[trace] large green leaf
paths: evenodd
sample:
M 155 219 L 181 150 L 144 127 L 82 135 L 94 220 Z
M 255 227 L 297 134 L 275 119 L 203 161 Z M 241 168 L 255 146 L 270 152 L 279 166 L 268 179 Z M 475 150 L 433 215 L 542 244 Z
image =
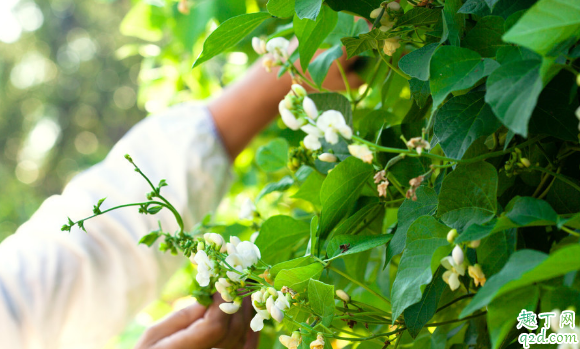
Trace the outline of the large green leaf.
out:
M 313 171 L 307 178 L 305 182 L 301 185 L 296 193 L 291 197 L 305 200 L 310 202 L 316 206 L 320 206 L 320 192 L 325 176 L 321 174 L 317 171 Z
M 469 14 L 474 14 L 478 16 L 483 17 L 490 15 L 491 13 L 490 9 L 485 0 L 467 0 L 459 10 L 458 13 Z
M 275 278 L 274 285 L 276 289 L 280 289 L 285 286 L 290 288 L 299 293 L 304 293 L 308 288 L 310 279 L 318 279 L 324 269 L 321 263 L 315 263 L 308 265 L 291 269 L 284 269 L 279 272 Z
M 269 13 L 276 17 L 285 18 L 294 16 L 295 10 L 295 0 L 269 0 L 267 4 L 267 9 Z
M 477 249 L 477 254 L 478 262 L 481 266 L 483 271 L 488 278 L 501 270 L 515 249 L 515 243 L 516 229 L 510 229 L 487 237 L 481 240 L 480 246 Z
M 334 231 L 332 236 L 336 237 L 340 235 L 350 235 L 357 234 L 359 226 L 364 225 L 372 220 L 378 216 L 382 210 L 384 213 L 384 207 L 379 201 L 377 197 L 371 198 L 370 202 L 358 210 L 340 224 L 337 227 Z
M 491 339 L 493 349 L 498 349 L 506 336 L 513 330 L 516 325 L 518 315 L 524 308 L 528 311 L 535 311 L 540 295 L 538 287 L 532 287 L 518 290 L 512 293 L 506 294 L 493 300 L 487 308 L 487 316 L 489 332 Z
M 408 307 L 404 312 L 405 325 L 413 338 L 416 338 L 423 327 L 433 316 L 436 312 L 438 303 L 444 290 L 448 287 L 443 280 L 442 276 L 446 269 L 440 266 L 435 273 L 432 280 L 425 288 L 420 301 Z
M 325 39 L 333 30 L 336 26 L 338 19 L 337 13 L 324 5 L 315 21 L 306 18 L 301 20 L 298 16 L 294 16 L 294 30 L 299 42 L 298 50 L 300 55 L 300 63 L 303 70 L 307 70 L 311 60 L 318 49 Z
M 276 264 L 270 269 L 270 273 L 272 277 L 276 277 L 279 272 L 286 269 L 292 269 L 309 265 L 315 263 L 319 263 L 314 260 L 312 256 L 305 256 L 289 260 Z
M 460 40 L 463 35 L 463 32 L 465 28 L 465 15 L 458 12 L 462 5 L 462 0 L 446 0 L 444 5 L 443 14 L 446 36 L 447 39 L 452 46 L 460 46 Z
M 514 43 L 531 49 L 543 55 L 549 54 L 560 45 L 568 43 L 572 44 L 580 38 L 580 3 L 576 1 L 560 0 L 541 0 L 525 13 L 522 17 L 503 37 L 505 41 Z
M 305 19 L 315 20 L 320 12 L 322 4 L 322 0 L 294 0 L 295 4 L 295 10 L 297 17 L 301 19 Z
M 278 263 L 289 258 L 291 251 L 287 248 L 294 245 L 301 240 L 309 236 L 309 224 L 305 222 L 296 220 L 286 215 L 277 215 L 270 218 L 263 223 L 255 243 L 260 249 L 263 260 L 270 264 Z
M 415 78 L 409 79 L 409 85 L 412 97 L 416 104 L 420 108 L 424 108 L 431 94 L 429 83 L 429 81 L 425 81 L 419 80 Z
M 416 50 L 404 56 L 400 59 L 398 64 L 400 69 L 407 74 L 412 77 L 425 81 L 429 80 L 429 64 L 433 55 L 435 51 L 440 45 L 437 43 L 432 43 Z
M 319 281 L 311 279 L 308 286 L 308 298 L 311 308 L 315 314 L 322 318 L 322 322 L 325 326 L 329 326 L 333 319 L 335 310 L 334 297 L 334 285 L 329 285 Z
M 124 18 L 120 25 L 120 32 L 124 35 L 137 37 L 144 40 L 151 41 L 160 41 L 163 37 L 163 25 L 165 21 L 165 17 L 162 9 L 156 6 L 150 5 L 144 2 L 139 2 L 134 5 Z
M 320 236 L 323 240 L 332 229 L 347 213 L 358 197 L 361 189 L 373 173 L 373 169 L 371 165 L 364 163 L 360 160 L 354 157 L 349 157 L 344 161 L 340 162 L 327 177 L 323 183 L 321 191 L 321 198 L 322 208 L 320 224 Z
M 462 42 L 462 46 L 477 52 L 483 57 L 495 57 L 498 49 L 507 45 L 502 40 L 502 36 L 504 32 L 504 18 L 497 16 L 488 16 L 483 18 L 477 23 L 473 29 L 469 31 Z
M 256 202 L 266 195 L 276 191 L 281 192 L 285 191 L 291 187 L 294 183 L 294 179 L 290 176 L 285 176 L 277 182 L 268 183 L 260 192 L 256 198 L 255 200 Z
M 461 312 L 460 318 L 467 316 L 478 309 L 488 305 L 499 293 L 500 289 L 511 281 L 521 279 L 528 271 L 533 270 L 549 257 L 542 252 L 531 250 L 519 250 L 512 255 L 501 271 L 488 279 L 484 287 L 480 289 L 472 300 Z
M 382 1 L 383 0 L 362 0 L 358 1 L 346 0 L 326 0 L 326 4 L 330 6 L 334 11 L 343 11 L 353 13 L 360 16 L 365 18 L 370 19 L 370 14 L 374 9 L 379 7 Z
M 436 116 L 434 127 L 434 131 L 446 155 L 452 158 L 461 159 L 467 150 L 475 140 L 483 136 L 488 136 L 494 132 L 499 128 L 500 124 L 489 106 L 485 102 L 485 92 L 475 92 L 452 98 L 440 108 Z
M 330 67 L 334 61 L 342 56 L 343 52 L 341 46 L 334 46 L 331 48 L 326 50 L 322 53 L 310 64 L 309 71 L 313 81 L 320 87 L 326 77 Z
M 406 247 L 401 258 L 395 280 L 392 289 L 392 314 L 394 322 L 405 309 L 421 300 L 421 286 L 425 285 L 431 282 L 433 273 L 439 265 L 438 261 L 450 252 L 452 248 L 447 241 L 446 238 L 449 228 L 439 222 L 431 216 L 423 216 L 416 220 L 408 229 L 407 236 Z M 431 262 L 436 260 L 436 264 Z
M 413 7 L 397 20 L 396 26 L 418 26 L 434 24 L 438 22 L 441 18 L 441 10 L 434 9 L 430 9 L 425 7 Z
M 398 226 L 393 238 L 388 246 L 387 251 L 386 264 L 396 255 L 404 251 L 407 236 L 407 232 L 412 223 L 422 216 L 434 214 L 437 208 L 438 200 L 435 190 L 426 186 L 421 186 L 416 190 L 417 199 L 416 201 L 410 200 L 405 200 L 401 205 L 397 213 Z
M 436 51 L 431 60 L 430 65 L 430 77 L 431 75 L 430 88 L 433 96 L 434 104 L 434 108 L 439 106 L 451 92 L 466 89 L 471 87 L 481 79 L 491 74 L 500 64 L 490 59 L 483 59 L 478 53 L 468 49 L 454 46 L 442 46 Z
M 437 213 L 446 224 L 455 228 L 462 228 L 475 223 L 480 224 L 489 221 L 495 214 L 497 210 L 497 196 L 498 177 L 496 169 L 490 164 L 486 162 L 479 162 L 471 164 L 460 165 L 453 171 L 445 177 L 442 184 L 441 191 L 439 195 L 439 204 Z
M 330 259 L 341 257 L 366 251 L 370 249 L 384 245 L 392 239 L 392 235 L 372 235 L 368 236 L 354 235 L 346 235 L 338 235 L 331 239 L 327 248 L 327 254 Z
M 267 172 L 273 172 L 281 169 L 287 166 L 288 158 L 288 144 L 286 140 L 282 138 L 278 138 L 273 140 L 267 144 L 258 148 L 256 155 L 256 161 L 258 165 L 263 170 Z
M 487 80 L 487 91 L 485 99 L 488 104 L 490 104 L 495 114 L 505 126 L 515 133 L 519 134 L 526 137 L 528 132 L 528 122 L 536 105 L 538 97 L 542 90 L 543 85 L 540 73 L 541 61 L 535 60 L 524 60 L 522 61 L 515 61 L 503 65 L 492 73 Z
M 257 13 L 244 14 L 232 18 L 224 22 L 214 31 L 209 36 L 204 43 L 202 51 L 193 65 L 194 68 L 235 45 L 250 33 L 265 20 L 272 17 L 268 12 L 259 12 Z

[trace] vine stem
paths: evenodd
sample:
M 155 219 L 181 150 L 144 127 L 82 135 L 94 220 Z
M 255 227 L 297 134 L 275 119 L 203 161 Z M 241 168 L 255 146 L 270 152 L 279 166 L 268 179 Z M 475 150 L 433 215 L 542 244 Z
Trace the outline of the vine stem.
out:
M 569 185 L 578 191 L 580 191 L 580 186 L 568 179 L 562 175 L 549 170 L 541 167 L 530 167 L 529 170 L 534 170 L 542 172 L 552 176 L 557 179 Z
M 461 300 L 468 298 L 474 297 L 476 295 L 473 293 L 469 294 L 467 294 L 457 298 L 444 305 L 440 307 L 436 310 L 436 313 L 439 312 Z
M 365 99 L 368 94 L 377 77 L 380 66 L 382 62 L 381 60 L 377 60 L 377 62 L 373 70 L 373 75 L 371 78 L 364 91 L 358 98 L 353 101 L 353 109 L 357 109 L 356 108 L 361 101 Z
M 326 267 L 330 270 L 331 270 L 352 282 L 353 283 L 358 285 L 387 303 L 390 304 L 390 301 L 386 298 L 366 285 L 344 273 L 338 269 L 332 266 L 331 266 Z
M 400 333 L 407 329 L 405 328 L 407 327 L 402 327 L 398 329 L 390 332 L 376 334 L 371 336 L 354 338 L 352 337 L 348 338 L 348 337 L 333 336 L 333 338 L 341 340 L 351 341 L 365 341 L 374 339 L 380 337 L 388 337 L 394 334 Z
M 379 46 L 378 51 L 380 56 L 387 65 L 391 69 L 406 80 L 410 80 L 412 78 L 411 77 L 401 71 L 392 64 L 389 61 L 386 57 L 386 55 L 382 51 L 380 47 Z
M 579 237 L 580 237 L 580 234 L 579 233 L 572 230 L 564 226 L 562 226 L 561 229 L 562 230 L 574 236 Z
M 79 222 L 88 220 L 99 216 L 104 214 L 121 208 L 138 206 L 149 205 L 158 205 L 167 208 L 171 210 L 171 208 L 166 204 L 162 202 L 156 201 L 148 201 L 146 202 L 126 204 L 125 204 L 113 207 L 106 210 L 101 211 L 98 213 L 79 220 L 73 223 L 71 226 L 78 224 Z
M 436 327 L 445 325 L 458 322 L 466 321 L 487 314 L 487 311 L 483 311 L 483 312 L 459 319 L 457 319 L 436 323 L 429 323 L 424 325 L 424 327 Z
M 337 65 L 345 86 L 347 95 L 348 95 L 351 101 L 354 100 L 350 84 L 347 77 L 344 69 L 342 65 L 339 60 L 336 60 Z

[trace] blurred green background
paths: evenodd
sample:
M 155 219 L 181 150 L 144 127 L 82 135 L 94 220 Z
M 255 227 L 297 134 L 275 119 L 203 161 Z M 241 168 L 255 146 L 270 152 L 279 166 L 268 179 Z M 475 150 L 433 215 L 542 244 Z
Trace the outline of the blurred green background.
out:
M 265 8 L 265 0 L 194 0 L 179 2 L 171 0 L 130 1 L 126 0 L 1 0 L 0 8 L 0 242 L 31 216 L 45 198 L 61 192 L 64 186 L 75 174 L 102 160 L 118 139 L 140 119 L 182 101 L 206 99 L 240 76 L 257 57 L 251 48 L 250 40 L 243 41 L 233 50 L 192 71 L 191 66 L 208 34 L 220 23 L 233 16 Z M 226 224 L 234 224 L 239 207 L 247 197 L 254 199 L 265 183 L 281 178 L 286 173 L 268 174 L 259 171 L 254 160 L 255 149 L 269 139 L 283 135 L 294 145 L 298 140 L 274 123 L 239 156 L 234 167 L 237 179 L 218 211 L 217 220 Z M 185 268 L 172 279 L 161 298 L 141 313 L 122 335 L 111 340 L 107 348 L 131 348 L 145 327 L 172 310 L 190 303 L 189 292 L 191 271 Z M 275 192 L 261 200 L 257 208 L 266 216 L 297 208 L 298 203 L 281 203 L 285 198 Z M 248 237 L 254 232 L 250 226 L 237 224 L 225 227 Z M 268 21 L 253 34 L 260 34 L 283 22 Z

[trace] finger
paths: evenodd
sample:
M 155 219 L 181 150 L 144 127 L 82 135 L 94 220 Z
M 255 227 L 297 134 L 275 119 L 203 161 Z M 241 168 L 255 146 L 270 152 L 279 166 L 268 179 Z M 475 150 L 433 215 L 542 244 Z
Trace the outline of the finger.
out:
M 172 314 L 146 330 L 139 343 L 155 343 L 161 339 L 181 330 L 188 327 L 197 320 L 202 318 L 207 308 L 197 303 L 196 303 Z
M 215 348 L 226 349 L 234 349 L 238 348 L 242 345 L 245 340 L 245 331 L 244 314 L 240 311 L 231 316 L 231 319 L 225 335 L 222 340 L 215 345 Z
M 232 316 L 225 313 L 218 307 L 221 302 L 215 301 L 217 297 L 214 297 L 214 302 L 207 310 L 204 317 L 186 328 L 172 335 L 162 339 L 152 347 L 156 349 L 206 349 L 215 348 L 217 344 L 221 342 L 225 336 Z

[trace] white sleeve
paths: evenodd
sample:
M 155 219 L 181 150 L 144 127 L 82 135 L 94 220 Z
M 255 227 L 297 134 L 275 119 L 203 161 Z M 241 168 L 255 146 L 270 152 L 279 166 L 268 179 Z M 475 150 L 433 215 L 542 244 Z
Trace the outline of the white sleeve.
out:
M 186 259 L 160 253 L 154 245 L 151 249 L 137 243 L 142 236 L 157 228 L 158 219 L 166 232 L 176 232 L 177 226 L 172 215 L 164 211 L 154 216 L 139 215 L 136 206 L 115 211 L 85 222 L 87 234 L 75 227 L 70 233 L 59 231 L 69 215 L 75 221 L 92 214 L 92 207 L 100 198 L 107 197 L 102 209 L 126 203 L 145 201 L 145 194 L 152 191 L 144 180 L 123 157 L 129 153 L 135 162 L 156 186 L 160 179 L 166 179 L 169 186 L 162 188 L 162 193 L 183 216 L 186 228 L 189 229 L 207 213 L 215 209 L 231 182 L 230 161 L 215 129 L 211 115 L 205 107 L 190 105 L 179 105 L 160 115 L 148 117 L 137 125 L 117 143 L 105 160 L 77 176 L 68 184 L 61 195 L 48 198 L 31 218 L 0 245 L 0 348 L 29 349 L 101 348 L 113 336 L 123 330 L 127 322 L 150 301 L 154 300 L 164 282 L 184 263 Z

